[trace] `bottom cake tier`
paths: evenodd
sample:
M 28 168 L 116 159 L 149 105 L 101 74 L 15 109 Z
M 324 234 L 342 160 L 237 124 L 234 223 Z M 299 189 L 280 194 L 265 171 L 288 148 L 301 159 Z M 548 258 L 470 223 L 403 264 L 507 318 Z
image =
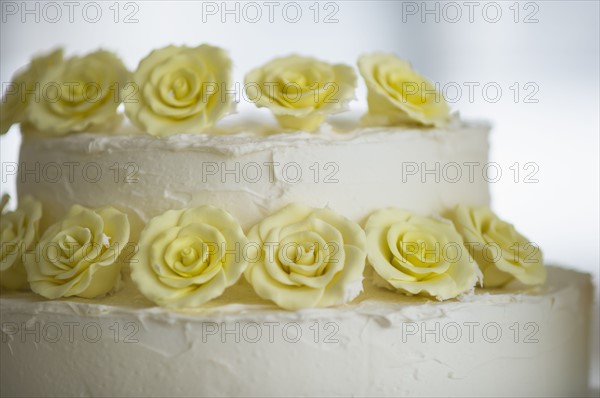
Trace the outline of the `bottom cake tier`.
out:
M 548 280 L 544 287 L 530 288 L 510 286 L 501 290 L 479 289 L 472 295 L 444 302 L 404 296 L 373 286 L 367 276 L 364 293 L 353 303 L 337 308 L 284 311 L 258 298 L 245 283 L 240 283 L 199 311 L 182 313 L 165 310 L 154 306 L 140 295 L 126 279 L 120 292 L 100 300 L 70 299 L 48 301 L 31 293 L 7 293 L 0 298 L 2 321 L 1 368 L 1 396 L 579 396 L 587 394 L 589 361 L 589 324 L 593 289 L 589 275 L 549 266 Z

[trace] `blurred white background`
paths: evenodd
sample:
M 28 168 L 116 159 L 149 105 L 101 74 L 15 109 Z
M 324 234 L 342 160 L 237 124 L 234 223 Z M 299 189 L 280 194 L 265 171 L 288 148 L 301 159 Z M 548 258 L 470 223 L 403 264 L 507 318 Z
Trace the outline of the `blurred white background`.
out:
M 354 65 L 359 54 L 375 51 L 393 52 L 411 61 L 416 68 L 446 89 L 445 94 L 454 99 L 452 106 L 466 118 L 486 118 L 494 124 L 491 159 L 500 165 L 504 175 L 492 187 L 494 209 L 543 248 L 547 261 L 592 272 L 597 282 L 599 273 L 599 47 L 599 1 L 402 2 L 398 1 L 270 2 L 126 1 L 69 2 L 1 1 L 2 22 L 0 30 L 0 80 L 6 85 L 17 68 L 28 63 L 32 54 L 63 45 L 69 54 L 84 53 L 101 47 L 116 51 L 131 69 L 151 50 L 171 43 L 194 45 L 206 42 L 228 49 L 235 64 L 235 79 L 240 82 L 248 70 L 276 56 L 294 52 Z M 18 129 L 14 128 L 1 141 L 1 162 L 17 162 L 20 139 Z M 354 107 L 364 107 L 366 90 L 361 82 Z M 14 180 L 9 177 L 2 190 L 14 194 Z M 525 182 L 527 174 L 535 171 L 534 182 Z M 515 177 L 515 162 L 520 173 Z

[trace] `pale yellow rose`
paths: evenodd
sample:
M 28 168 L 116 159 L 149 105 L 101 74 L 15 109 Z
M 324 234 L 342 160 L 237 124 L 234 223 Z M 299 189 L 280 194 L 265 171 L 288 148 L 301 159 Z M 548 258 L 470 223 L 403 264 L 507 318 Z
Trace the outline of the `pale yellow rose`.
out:
M 133 76 L 137 89 L 134 95 L 125 101 L 125 108 L 127 116 L 136 126 L 154 136 L 166 136 L 178 133 L 201 133 L 233 109 L 233 95 L 225 93 L 232 84 L 232 63 L 224 49 L 204 44 L 194 48 L 183 46 L 170 46 L 155 50 L 142 60 Z
M 245 276 L 260 297 L 274 302 L 280 307 L 290 310 L 313 307 L 327 307 L 341 304 L 351 301 L 361 292 L 366 256 L 364 231 L 354 222 L 337 214 L 330 209 L 314 209 L 297 204 L 290 204 L 256 225 L 249 232 L 248 268 L 245 272 Z
M 26 253 L 23 258 L 31 289 L 36 293 L 50 299 L 73 296 L 92 298 L 101 296 L 113 290 L 120 278 L 120 263 L 118 259 L 129 238 L 130 228 L 127 216 L 111 207 L 105 207 L 94 210 L 77 205 L 73 205 L 63 220 L 49 227 L 44 233 L 32 252 Z
M 72 57 L 49 70 L 40 81 L 40 94 L 38 100 L 30 102 L 27 108 L 26 115 L 27 122 L 38 132 L 49 135 L 64 135 L 69 133 L 103 129 L 107 131 L 112 129 L 120 122 L 121 118 L 117 113 L 117 109 L 122 100 L 121 91 L 127 83 L 129 73 L 119 58 L 111 52 L 100 50 L 82 57 Z
M 440 300 L 450 299 L 472 290 L 481 276 L 477 266 L 463 245 L 463 240 L 450 221 L 416 215 L 408 211 L 389 208 L 376 211 L 369 218 L 366 225 L 368 259 L 378 275 L 390 286 L 410 295 L 422 295 L 434 297 Z
M 357 78 L 353 69 L 347 65 L 326 63 L 314 58 L 294 55 L 272 60 L 264 65 L 249 72 L 245 77 L 245 87 L 248 98 L 254 102 L 258 107 L 265 107 L 271 110 L 281 125 L 285 128 L 297 130 L 313 131 L 317 129 L 324 120 L 326 115 L 346 110 L 347 103 L 354 98 Z
M 391 54 L 376 53 L 361 56 L 358 61 L 358 66 L 361 74 L 365 80 L 368 90 L 368 97 L 369 113 L 366 118 L 367 123 L 388 125 L 409 124 L 419 124 L 440 127 L 445 125 L 449 120 L 449 108 L 443 96 L 431 82 L 414 71 L 409 63 Z
M 7 87 L 0 105 L 0 135 L 4 134 L 8 131 L 12 124 L 24 122 L 26 109 L 29 103 L 36 100 L 36 92 L 39 97 L 41 90 L 39 83 L 46 72 L 50 69 L 61 63 L 63 58 L 63 50 L 60 48 L 49 53 L 33 58 L 30 64 L 22 70 L 18 71 L 13 78 L 11 83 Z
M 513 225 L 498 218 L 489 207 L 483 206 L 476 207 L 458 206 L 446 215 L 452 220 L 463 237 L 467 247 L 472 253 L 483 274 L 483 287 L 501 287 L 515 278 L 522 283 L 529 285 L 544 284 L 546 277 L 546 270 L 544 266 L 542 253 L 538 246 L 516 231 Z
M 246 267 L 244 251 L 247 240 L 238 222 L 227 211 L 207 205 L 189 209 L 168 211 L 150 220 L 141 234 L 138 251 L 132 260 L 131 276 L 141 292 L 150 300 L 161 306 L 178 309 L 198 307 L 222 294 L 226 288 L 236 283 Z
M 0 228 L 1 244 L 0 253 L 0 287 L 15 290 L 20 290 L 28 288 L 27 275 L 22 262 L 22 255 L 34 246 L 38 237 L 39 224 L 42 214 L 42 209 L 41 204 L 30 196 L 26 196 L 19 201 L 18 208 L 14 211 L 4 212 L 4 208 L 8 201 L 8 194 L 2 197 Z

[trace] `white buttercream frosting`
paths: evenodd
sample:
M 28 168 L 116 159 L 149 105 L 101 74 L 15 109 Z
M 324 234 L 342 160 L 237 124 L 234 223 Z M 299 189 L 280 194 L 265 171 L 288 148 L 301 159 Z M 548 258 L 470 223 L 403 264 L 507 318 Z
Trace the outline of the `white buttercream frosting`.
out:
M 256 296 L 247 284 L 241 283 L 196 311 L 176 312 L 153 306 L 126 280 L 126 287 L 114 295 L 96 301 L 76 298 L 47 301 L 29 293 L 11 293 L 0 297 L 0 309 L 3 316 L 1 361 L 2 395 L 121 396 L 291 396 L 449 396 L 580 396 L 587 389 L 588 331 L 592 288 L 589 275 L 550 267 L 546 286 L 531 288 L 514 284 L 502 290 L 478 290 L 457 300 L 443 302 L 399 295 L 373 286 L 368 275 L 364 293 L 354 302 L 340 307 L 285 311 Z M 56 330 L 63 334 L 57 340 Z
M 401 295 L 375 286 L 373 270 L 367 268 L 364 282 L 346 287 L 345 300 L 364 290 L 353 302 L 336 307 L 285 311 L 258 297 L 243 279 L 215 299 L 194 310 L 165 310 L 148 301 L 125 274 L 122 290 L 98 300 L 72 298 L 48 301 L 31 293 L 11 293 L 0 296 L 2 318 L 1 395 L 119 396 L 491 396 L 584 395 L 587 387 L 588 331 L 591 291 L 590 276 L 550 266 L 546 285 L 530 288 L 514 283 L 501 290 L 476 290 L 445 302 Z M 134 242 L 146 221 L 166 211 L 208 204 L 223 208 L 237 218 L 245 230 L 287 204 L 294 202 L 313 207 L 327 207 L 362 224 L 375 209 L 397 207 L 423 214 L 439 213 L 457 204 L 490 205 L 489 189 L 481 170 L 488 160 L 488 124 L 453 122 L 443 128 L 371 128 L 323 126 L 318 133 L 279 133 L 271 127 L 240 126 L 218 135 L 182 134 L 158 139 L 126 127 L 112 134 L 79 134 L 53 139 L 26 133 L 21 149 L 18 185 L 19 195 L 31 194 L 44 204 L 42 228 L 62 218 L 72 204 L 94 207 L 111 205 L 129 214 Z M 463 175 L 457 180 L 442 171 L 448 164 L 456 164 Z M 256 179 L 256 164 L 262 174 Z
M 20 195 L 29 194 L 40 199 L 44 205 L 43 227 L 61 218 L 72 204 L 95 207 L 109 204 L 129 214 L 133 239 L 150 218 L 169 210 L 209 204 L 228 210 L 247 229 L 285 205 L 294 202 L 314 207 L 328 207 L 358 222 L 363 222 L 372 211 L 382 207 L 395 206 L 426 214 L 439 212 L 459 203 L 478 205 L 489 204 L 489 188 L 481 171 L 488 158 L 488 125 L 481 123 L 456 123 L 441 129 L 399 128 L 324 128 L 318 133 L 278 133 L 266 135 L 252 126 L 245 130 L 236 127 L 234 134 L 182 134 L 159 138 L 137 133 L 129 127 L 116 134 L 80 134 L 54 139 L 29 134 L 24 137 L 20 157 L 18 189 Z M 462 175 L 458 181 L 450 180 L 444 174 L 444 166 L 457 164 Z M 469 167 L 475 167 L 475 172 L 469 175 Z M 438 172 L 426 173 L 437 167 Z

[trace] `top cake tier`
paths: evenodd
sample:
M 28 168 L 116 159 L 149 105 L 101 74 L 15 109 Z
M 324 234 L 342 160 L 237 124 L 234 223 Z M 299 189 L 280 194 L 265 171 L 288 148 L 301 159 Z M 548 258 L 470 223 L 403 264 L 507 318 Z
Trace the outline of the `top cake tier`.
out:
M 54 138 L 25 135 L 21 148 L 18 184 L 19 195 L 33 195 L 44 204 L 44 226 L 56 222 L 75 204 L 93 207 L 112 205 L 129 214 L 134 238 L 149 219 L 169 209 L 181 209 L 203 204 L 211 204 L 225 209 L 235 216 L 245 230 L 288 203 L 300 203 L 315 207 L 328 207 L 360 223 L 375 209 L 393 206 L 428 214 L 440 212 L 457 204 L 488 205 L 490 198 L 484 170 L 487 163 L 489 126 L 482 123 L 455 123 L 442 128 L 429 129 L 397 127 L 325 129 L 317 134 L 298 132 L 260 136 L 251 128 L 231 134 L 181 134 L 160 138 L 127 130 L 115 134 L 87 133 Z
M 452 114 L 438 86 L 417 73 L 408 62 L 392 54 L 378 53 L 360 55 L 356 65 L 366 85 L 368 111 L 337 124 L 333 121 L 354 100 L 358 77 L 354 67 L 293 54 L 274 59 L 247 72 L 243 84 L 232 81 L 232 61 L 224 49 L 204 44 L 195 47 L 169 46 L 150 52 L 132 74 L 116 55 L 102 49 L 86 55 L 64 58 L 61 49 L 34 58 L 29 66 L 16 74 L 6 95 L 7 118 L 0 123 L 0 134 L 18 122 L 23 133 L 18 188 L 20 196 L 31 195 L 44 203 L 42 228 L 62 218 L 73 204 L 94 207 L 111 205 L 128 213 L 134 239 L 149 219 L 168 210 L 211 204 L 231 212 L 245 230 L 286 204 L 297 203 L 317 208 L 328 207 L 360 223 L 375 210 L 391 206 L 426 214 L 438 213 L 455 205 L 489 205 L 489 194 L 486 179 L 489 125 L 461 122 L 456 114 Z M 276 125 L 262 119 L 257 123 L 235 122 L 234 108 L 239 101 L 249 102 L 271 113 Z M 131 127 L 122 127 L 121 104 Z M 44 95 L 29 98 L 40 89 Z M 90 87 L 96 95 L 90 98 Z
M 353 99 L 358 77 L 351 66 L 295 55 L 277 58 L 245 74 L 243 93 L 254 93 L 252 102 L 272 115 L 251 120 L 248 113 L 232 113 L 236 102 L 228 95 L 240 87 L 231 81 L 231 63 L 224 50 L 204 44 L 194 48 L 170 46 L 151 52 L 131 76 L 115 55 L 102 51 L 62 61 L 60 51 L 35 59 L 30 68 L 17 75 L 10 97 L 16 111 L 2 114 L 15 116 L 2 122 L 0 133 L 19 122 L 23 135 L 18 172 L 19 208 L 8 213 L 7 233 L 16 248 L 28 248 L 21 257 L 14 251 L 9 283 L 11 289 L 28 288 L 49 299 L 73 296 L 97 298 L 116 289 L 122 264 L 130 264 L 131 277 L 140 292 L 156 304 L 170 308 L 196 308 L 222 294 L 243 275 L 258 295 L 288 310 L 334 306 L 352 301 L 362 290 L 363 270 L 368 260 L 378 275 L 377 283 L 410 295 L 421 294 L 444 301 L 470 292 L 478 282 L 487 287 L 500 287 L 515 279 L 526 285 L 543 284 L 546 276 L 540 249 L 490 210 L 488 180 L 500 175 L 495 163 L 488 163 L 488 124 L 464 121 L 452 113 L 437 87 L 414 71 L 409 63 L 391 54 L 374 53 L 361 56 L 356 63 L 367 87 L 367 112 L 341 114 Z M 90 101 L 81 83 L 86 80 L 130 84 L 132 99 L 124 90 Z M 55 87 L 56 97 L 28 103 L 19 100 L 32 87 Z M 45 63 L 59 63 L 40 78 Z M 122 126 L 121 104 L 131 125 Z

